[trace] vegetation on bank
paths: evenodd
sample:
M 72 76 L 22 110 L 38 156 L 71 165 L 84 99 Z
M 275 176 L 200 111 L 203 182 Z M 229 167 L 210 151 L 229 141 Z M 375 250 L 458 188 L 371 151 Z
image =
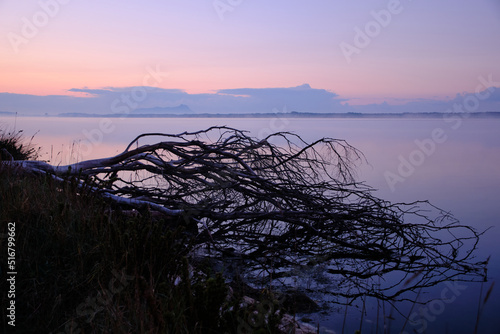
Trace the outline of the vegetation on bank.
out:
M 16 294 L 16 333 L 232 333 L 247 326 L 251 309 L 242 306 L 242 296 L 236 288 L 230 288 L 222 276 L 207 265 L 200 264 L 194 269 L 188 259 L 192 243 L 183 226 L 173 228 L 171 222 L 158 220 L 150 216 L 147 211 L 136 216 L 111 205 L 87 189 L 78 188 L 72 181 L 61 183 L 47 176 L 36 176 L 5 164 L 0 164 L 0 235 L 6 236 L 8 223 L 15 222 Z M 9 151 L 17 159 L 33 158 L 36 151 L 21 143 L 21 136 L 10 137 L 3 136 L 0 141 L 0 149 L 9 145 Z M 279 315 L 270 314 L 268 323 L 253 324 L 251 328 L 262 333 L 276 333 Z M 6 292 L 6 272 L 2 262 L 1 290 Z M 7 317 L 1 317 L 0 332 L 8 332 Z M 7 238 L 0 238 L 1 254 L 7 254 Z M 2 293 L 1 305 L 8 305 L 7 295 Z M 268 293 L 261 298 L 274 300 Z
M 38 158 L 40 148 L 36 148 L 32 143 L 33 136 L 28 143 L 23 136 L 23 132 L 22 130 L 10 132 L 0 129 L 0 160 L 29 160 Z

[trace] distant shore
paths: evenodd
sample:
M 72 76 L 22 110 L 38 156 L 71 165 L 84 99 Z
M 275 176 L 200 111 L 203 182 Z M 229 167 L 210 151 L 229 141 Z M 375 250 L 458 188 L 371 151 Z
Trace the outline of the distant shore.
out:
M 67 113 L 63 113 L 56 115 L 17 115 L 21 117 L 37 117 L 41 116 L 52 117 L 70 117 L 103 118 L 277 118 L 325 118 L 356 119 L 360 118 L 367 119 L 379 118 L 384 119 L 394 118 L 417 119 L 435 119 L 442 118 L 451 114 L 459 116 L 463 118 L 500 118 L 500 111 L 492 111 L 488 112 L 458 113 L 423 112 L 419 113 L 326 113 L 291 112 L 285 113 L 219 113 L 215 114 L 211 113 L 189 114 L 114 114 Z M 4 113 L 2 115 L 15 116 L 15 113 Z

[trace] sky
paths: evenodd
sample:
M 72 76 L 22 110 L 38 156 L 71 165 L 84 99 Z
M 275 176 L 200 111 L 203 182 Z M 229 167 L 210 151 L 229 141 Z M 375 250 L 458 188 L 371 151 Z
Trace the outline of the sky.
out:
M 28 1 L 0 0 L 0 110 L 27 113 L 42 111 L 49 113 L 95 111 L 105 113 L 117 110 L 174 106 L 185 103 L 193 112 L 236 111 L 269 112 L 275 109 L 322 112 L 391 110 L 396 111 L 438 111 L 476 91 L 487 91 L 492 98 L 482 102 L 481 110 L 500 110 L 498 94 L 485 86 L 500 87 L 500 0 L 392 0 L 378 1 L 318 0 L 310 1 L 288 0 L 170 0 L 154 1 L 110 0 L 106 1 L 50 0 Z M 122 101 L 122 94 L 132 95 L 132 100 Z

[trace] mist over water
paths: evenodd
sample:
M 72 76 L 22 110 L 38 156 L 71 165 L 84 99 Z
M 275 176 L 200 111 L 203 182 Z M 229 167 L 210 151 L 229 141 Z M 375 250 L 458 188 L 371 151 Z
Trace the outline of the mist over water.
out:
M 497 313 L 500 308 L 500 255 L 498 243 L 500 239 L 500 135 L 500 119 L 465 119 L 457 129 L 440 119 L 314 119 L 280 118 L 216 119 L 212 118 L 110 119 L 104 122 L 96 118 L 60 118 L 24 117 L 14 118 L 2 117 L 0 123 L 3 128 L 22 130 L 27 138 L 35 135 L 33 143 L 41 147 L 41 159 L 56 165 L 109 156 L 119 153 L 139 134 L 149 132 L 175 133 L 200 130 L 216 125 L 224 125 L 250 131 L 251 135 L 262 138 L 273 132 L 286 131 L 296 133 L 309 142 L 324 137 L 343 139 L 364 153 L 368 163 L 359 164 L 357 171 L 358 181 L 363 181 L 377 189 L 376 196 L 395 202 L 412 202 L 418 200 L 428 200 L 433 204 L 453 214 L 463 224 L 470 225 L 481 231 L 493 226 L 481 239 L 477 255 L 479 261 L 491 255 L 489 270 L 490 280 L 498 282 L 482 314 L 479 333 L 498 333 L 500 328 L 500 318 Z M 445 296 L 453 302 L 434 303 L 431 309 L 423 309 L 416 305 L 412 312 L 422 313 L 412 319 L 416 322 L 407 324 L 405 330 L 409 333 L 417 332 L 436 333 L 473 333 L 479 299 L 480 284 L 468 284 L 459 286 L 438 286 L 423 297 L 427 298 L 433 294 L 439 299 L 446 287 Z M 340 332 L 344 315 L 343 311 L 319 317 L 325 333 L 327 328 Z M 363 332 L 375 332 L 377 304 L 372 302 L 366 306 L 366 314 L 363 321 Z M 346 333 L 354 333 L 360 323 L 361 309 L 352 308 L 348 313 Z M 393 312 L 392 332 L 399 332 L 404 321 L 397 313 Z M 483 288 L 483 294 L 491 284 L 486 283 Z M 379 317 L 379 329 L 384 321 Z M 386 314 L 391 311 L 386 304 Z

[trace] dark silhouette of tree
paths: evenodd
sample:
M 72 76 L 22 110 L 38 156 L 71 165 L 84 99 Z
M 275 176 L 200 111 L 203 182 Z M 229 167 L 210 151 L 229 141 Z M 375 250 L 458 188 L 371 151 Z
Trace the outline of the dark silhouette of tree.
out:
M 69 166 L 54 166 L 38 161 L 17 161 L 18 166 L 36 173 L 47 174 L 59 180 L 76 179 L 82 187 L 95 192 L 117 204 L 160 214 L 181 224 L 196 223 L 193 254 L 226 262 L 226 269 L 235 268 L 234 273 L 269 286 L 303 284 L 304 288 L 354 300 L 359 297 L 370 296 L 391 301 L 408 299 L 406 292 L 435 285 L 447 280 L 478 281 L 484 280 L 486 262 L 475 261 L 473 254 L 481 234 L 469 226 L 461 225 L 449 214 L 424 201 L 409 203 L 391 203 L 374 196 L 372 188 L 354 179 L 355 164 L 364 160 L 363 154 L 342 140 L 326 138 L 308 144 L 295 134 L 283 132 L 273 134 L 261 140 L 249 136 L 246 132 L 226 127 L 213 127 L 202 131 L 175 134 L 147 133 L 136 137 L 121 154 L 108 158 L 84 161 Z M 139 141 L 163 138 L 160 142 L 139 146 Z

